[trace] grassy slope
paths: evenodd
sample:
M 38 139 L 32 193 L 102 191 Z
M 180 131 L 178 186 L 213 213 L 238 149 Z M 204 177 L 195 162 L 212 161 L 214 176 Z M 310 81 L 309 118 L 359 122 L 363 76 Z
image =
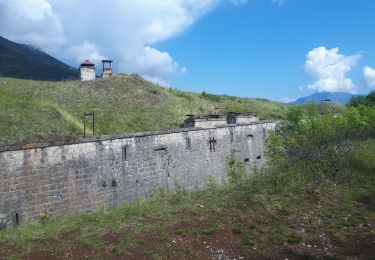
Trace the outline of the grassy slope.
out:
M 290 182 L 278 182 L 265 172 L 254 176 L 236 186 L 230 185 L 218 188 L 213 184 L 206 190 L 193 193 L 179 192 L 173 195 L 162 193 L 147 202 L 143 200 L 130 203 L 113 210 L 104 209 L 99 212 L 76 217 L 42 218 L 40 223 L 33 223 L 0 233 L 0 255 L 4 257 L 22 257 L 30 259 L 47 259 L 62 258 L 85 259 L 229 259 L 241 257 L 245 259 L 313 259 L 318 257 L 325 259 L 370 259 L 375 249 L 374 241 L 375 211 L 375 162 L 372 157 L 375 152 L 375 139 L 368 142 L 354 153 L 352 173 L 354 177 L 348 183 L 328 183 L 319 185 L 313 184 L 296 187 Z
M 5 78 L 0 78 L 0 141 L 19 141 L 34 138 L 55 138 L 59 136 L 76 136 L 82 133 L 83 112 L 96 111 L 97 133 L 101 135 L 118 133 L 135 132 L 175 128 L 179 127 L 185 118 L 186 114 L 206 114 L 215 107 L 223 108 L 226 112 L 231 111 L 257 111 L 262 119 L 277 118 L 282 118 L 288 109 L 288 105 L 259 99 L 249 99 L 226 96 L 204 95 L 163 88 L 150 83 L 136 76 L 128 76 L 124 75 L 113 77 L 107 80 L 101 79 L 90 82 L 71 81 L 61 82 L 49 82 L 33 81 Z

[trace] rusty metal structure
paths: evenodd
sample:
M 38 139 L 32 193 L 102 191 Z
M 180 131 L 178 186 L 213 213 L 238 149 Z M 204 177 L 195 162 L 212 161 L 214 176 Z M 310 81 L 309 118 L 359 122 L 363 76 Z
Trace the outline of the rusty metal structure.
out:
M 108 78 L 112 76 L 113 74 L 112 66 L 113 60 L 102 60 L 103 68 L 102 77 L 104 78 Z
M 86 137 L 86 117 L 92 117 L 92 132 L 94 136 L 95 134 L 95 113 L 94 111 L 92 112 L 85 112 L 83 116 L 84 118 L 84 137 Z

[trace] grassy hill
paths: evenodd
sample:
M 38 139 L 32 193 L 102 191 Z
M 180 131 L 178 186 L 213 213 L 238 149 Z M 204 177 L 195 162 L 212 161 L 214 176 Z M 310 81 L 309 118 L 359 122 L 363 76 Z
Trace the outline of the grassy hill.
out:
M 28 79 L 41 80 L 56 80 L 75 79 L 79 78 L 79 74 L 78 69 L 69 66 L 51 56 L 36 48 L 28 45 L 16 43 L 8 40 L 0 36 L 0 76 Z
M 77 81 L 55 82 L 24 80 L 8 78 L 0 78 L 0 142 L 20 141 L 38 139 L 53 139 L 80 136 L 83 132 L 83 112 L 96 111 L 96 134 L 101 135 L 157 130 L 174 128 L 178 128 L 185 118 L 185 114 L 206 114 L 217 106 L 227 111 L 255 111 L 259 113 L 261 119 L 283 118 L 289 106 L 281 103 L 272 102 L 264 99 L 253 99 L 213 95 L 204 92 L 200 94 L 185 92 L 173 89 L 163 88 L 144 80 L 140 77 L 135 75 L 120 75 L 107 79 L 98 79 L 94 81 L 84 82 Z

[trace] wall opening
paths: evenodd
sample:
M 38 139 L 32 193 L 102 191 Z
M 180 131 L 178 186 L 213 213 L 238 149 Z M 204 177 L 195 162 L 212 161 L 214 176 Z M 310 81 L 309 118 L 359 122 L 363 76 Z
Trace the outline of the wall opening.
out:
M 259 155 L 257 156 L 257 160 L 259 160 L 263 158 L 261 157 L 263 156 Z
M 14 216 L 14 225 L 17 226 L 20 224 L 20 217 L 18 213 L 17 212 Z
M 251 160 L 249 158 L 245 158 L 244 161 L 245 162 L 249 162 Z
M 254 138 L 254 135 L 252 134 L 248 134 L 247 137 L 252 138 Z
M 230 131 L 230 143 L 233 143 L 234 141 L 234 132 L 232 131 Z
M 125 147 L 122 147 L 122 160 L 125 161 L 127 160 L 127 147 L 123 146 Z
M 159 152 L 168 150 L 165 148 L 167 147 L 157 147 L 153 149 L 155 150 L 153 151 Z
M 186 139 L 186 148 L 187 150 L 191 150 L 191 139 L 192 138 L 188 137 Z

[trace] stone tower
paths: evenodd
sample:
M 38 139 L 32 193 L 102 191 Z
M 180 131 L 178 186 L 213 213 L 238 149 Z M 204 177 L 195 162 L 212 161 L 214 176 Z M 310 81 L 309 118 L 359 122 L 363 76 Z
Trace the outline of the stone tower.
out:
M 96 71 L 95 64 L 90 61 L 91 60 L 87 60 L 81 64 L 80 67 L 80 72 L 81 80 L 84 81 L 94 80 L 96 77 Z

